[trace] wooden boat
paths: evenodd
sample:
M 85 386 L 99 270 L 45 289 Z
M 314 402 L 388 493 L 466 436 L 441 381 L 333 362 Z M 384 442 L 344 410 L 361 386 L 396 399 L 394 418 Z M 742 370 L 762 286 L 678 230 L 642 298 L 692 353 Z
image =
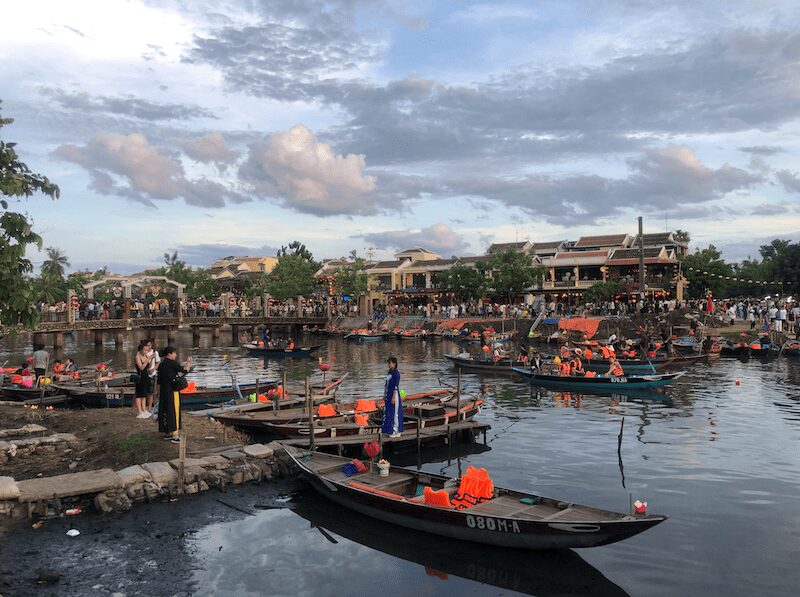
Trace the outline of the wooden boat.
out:
M 293 495 L 290 510 L 318 528 L 369 548 L 424 567 L 425 573 L 444 579 L 449 575 L 464 578 L 511 592 L 546 597 L 560 597 L 584 595 L 590 590 L 593 597 L 630 597 L 626 592 L 571 550 L 529 552 L 486 545 L 477 550 L 474 544 L 390 524 L 369 524 L 356 512 L 333 503 L 308 486 Z
M 364 342 L 371 342 L 383 340 L 388 335 L 384 332 L 374 331 L 366 332 L 368 331 L 357 331 L 344 335 L 344 339 L 346 339 Z
M 782 349 L 783 354 L 790 356 L 800 356 L 800 341 L 796 340 L 789 340 L 783 344 Z
M 397 334 L 396 333 L 396 337 L 402 340 L 424 340 L 428 338 L 428 335 L 426 331 L 421 329 L 413 329 L 411 330 L 405 330 Z
M 734 343 L 728 342 L 726 343 L 720 344 L 720 353 L 722 356 L 741 357 L 748 356 L 750 351 L 749 343 L 743 342 Z
M 300 357 L 309 356 L 315 351 L 319 349 L 319 345 L 308 347 L 296 347 L 292 349 L 284 349 L 266 346 L 261 346 L 251 343 L 246 343 L 241 346 L 248 351 L 248 356 L 288 357 Z
M 664 515 L 631 515 L 603 510 L 559 500 L 502 488 L 493 488 L 489 499 L 463 510 L 426 503 L 424 495 L 417 496 L 419 486 L 447 492 L 450 499 L 458 487 L 445 476 L 397 467 L 390 467 L 388 477 L 381 477 L 376 469 L 347 477 L 342 468 L 351 459 L 286 446 L 287 453 L 300 469 L 301 473 L 319 492 L 338 504 L 370 517 L 416 530 L 475 543 L 518 549 L 563 549 L 599 546 L 616 542 L 638 534 L 666 520 Z
M 490 344 L 497 343 L 506 343 L 511 341 L 513 335 L 510 331 L 506 333 L 499 333 L 491 334 L 487 339 Z M 455 338 L 459 342 L 471 344 L 480 344 L 482 340 L 480 336 L 477 337 L 470 335 L 468 336 L 459 336 Z
M 9 401 L 18 401 L 20 402 L 29 400 L 40 399 L 42 394 L 42 388 L 33 387 L 29 388 L 16 384 L 3 385 L 0 389 L 3 399 Z M 45 386 L 45 397 L 55 395 L 61 393 L 52 383 Z
M 637 390 L 661 387 L 673 382 L 684 375 L 685 371 L 671 373 L 634 376 L 630 375 L 617 377 L 613 376 L 597 376 L 593 377 L 571 376 L 563 376 L 540 373 L 525 368 L 513 367 L 514 371 L 529 380 L 533 384 L 545 387 L 567 389 L 578 392 L 596 390 L 617 393 L 622 393 L 628 390 Z
M 270 399 L 265 402 L 259 401 L 257 396 L 256 401 L 250 400 L 255 392 L 251 392 L 242 399 L 238 399 L 227 402 L 220 406 L 192 411 L 192 414 L 200 416 L 213 416 L 226 412 L 253 412 L 263 410 L 272 410 L 272 403 Z M 312 395 L 328 395 L 332 400 L 342 382 L 348 377 L 349 373 L 345 373 L 342 377 L 335 378 L 324 384 L 312 384 L 310 388 Z M 288 388 L 288 399 L 279 398 L 279 409 L 292 408 L 305 404 L 305 388 Z
M 485 360 L 481 360 L 473 358 L 465 358 L 457 355 L 445 354 L 444 357 L 454 364 L 454 366 L 459 369 L 492 373 L 500 375 L 508 375 L 513 374 L 512 367 L 514 363 L 511 358 L 505 358 L 498 361 Z
M 307 422 L 308 418 L 308 410 L 303 403 L 291 408 L 282 409 L 277 412 L 270 410 L 271 406 L 257 409 L 251 408 L 247 405 L 241 408 L 232 409 L 208 415 L 221 423 L 252 432 L 265 432 L 264 424 L 283 424 Z M 404 402 L 407 407 L 418 403 L 444 400 L 451 395 L 451 390 L 443 389 L 438 389 L 411 395 L 407 395 Z M 352 415 L 357 405 L 354 401 L 350 403 L 340 403 L 336 405 L 338 412 Z M 316 396 L 314 400 L 315 406 L 334 401 L 333 396 Z M 376 410 L 381 409 L 383 405 L 382 400 L 376 400 Z
M 708 354 L 679 355 L 672 357 L 662 354 L 650 359 L 641 359 L 619 358 L 618 361 L 624 370 L 632 366 L 639 366 L 648 367 L 652 365 L 658 369 L 673 366 L 690 364 L 708 359 Z M 595 367 L 595 366 L 602 367 L 604 365 L 606 371 L 608 368 L 608 360 L 600 358 L 583 359 L 584 367 L 590 366 Z
M 135 389 L 129 386 L 100 388 L 88 386 L 82 387 L 74 387 L 65 385 L 55 384 L 58 390 L 84 406 L 89 407 L 111 407 L 132 406 L 135 395 Z M 187 410 L 193 410 L 206 407 L 210 404 L 219 404 L 238 398 L 236 391 L 232 386 L 219 386 L 215 387 L 197 386 L 196 392 L 187 393 L 181 392 L 181 408 Z M 239 387 L 243 395 L 255 392 L 256 388 L 255 383 L 240 385 Z M 277 387 L 277 383 L 273 382 L 259 383 L 259 392 L 268 391 Z
M 479 412 L 484 401 L 480 399 L 469 399 L 462 397 L 458 411 L 455 397 L 443 403 L 422 404 L 404 408 L 404 414 L 414 413 L 414 418 L 404 417 L 404 431 L 435 427 L 440 427 L 459 421 L 469 421 Z M 356 423 L 353 415 L 338 416 L 327 418 L 318 418 L 314 421 L 314 437 L 337 437 L 378 433 L 382 424 L 382 417 L 377 413 L 373 413 L 365 424 Z M 275 435 L 288 438 L 308 437 L 312 432 L 306 420 L 305 422 L 280 424 L 264 423 L 265 430 Z
M 750 344 L 750 356 L 767 359 L 779 355 L 781 347 L 779 345 L 767 342 L 761 343 L 762 342 L 755 341 Z

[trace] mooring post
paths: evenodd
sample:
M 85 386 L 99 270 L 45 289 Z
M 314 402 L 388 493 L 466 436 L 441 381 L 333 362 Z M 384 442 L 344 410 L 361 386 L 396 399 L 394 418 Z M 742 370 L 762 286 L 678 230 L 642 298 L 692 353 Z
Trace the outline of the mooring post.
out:
M 620 429 L 618 435 L 618 456 L 621 452 L 621 445 L 623 437 L 624 425 L 624 416 L 621 420 Z
M 305 383 L 305 391 L 308 405 L 309 421 L 310 445 L 310 450 L 315 451 L 315 438 L 314 415 L 314 408 L 313 399 L 311 395 L 309 378 L 306 376 Z
M 184 494 L 185 465 L 186 451 L 186 439 L 185 430 L 181 429 L 179 432 L 179 458 L 178 481 L 178 494 Z

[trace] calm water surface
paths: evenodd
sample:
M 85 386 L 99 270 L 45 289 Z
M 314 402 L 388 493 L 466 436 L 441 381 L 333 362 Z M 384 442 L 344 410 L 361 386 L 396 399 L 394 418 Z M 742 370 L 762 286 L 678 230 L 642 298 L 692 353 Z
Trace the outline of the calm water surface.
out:
M 491 424 L 488 449 L 426 452 L 424 469 L 454 475 L 469 464 L 487 468 L 496 484 L 604 508 L 627 511 L 630 499 L 647 500 L 650 512 L 667 514 L 671 519 L 652 530 L 616 545 L 559 554 L 523 554 L 455 543 L 386 526 L 343 510 L 305 490 L 250 517 L 202 527 L 185 539 L 197 565 L 194 579 L 200 592 L 245 595 L 309 595 L 374 594 L 378 586 L 382 596 L 439 594 L 478 595 L 518 592 L 547 595 L 796 595 L 800 576 L 800 359 L 784 358 L 767 362 L 723 359 L 715 363 L 692 365 L 688 374 L 664 392 L 634 397 L 581 395 L 536 389 L 513 379 L 463 375 L 466 393 L 485 393 L 487 402 L 479 418 Z M 303 344 L 323 344 L 320 353 L 332 366 L 333 374 L 351 373 L 339 396 L 380 396 L 387 355 L 399 357 L 403 386 L 410 392 L 455 381 L 453 370 L 440 355 L 458 350 L 456 345 L 442 341 L 354 344 L 310 335 Z M 232 367 L 240 381 L 278 379 L 285 366 L 291 380 L 321 377 L 314 360 L 265 360 L 244 357 L 238 348 L 211 345 L 205 336 L 200 348 L 188 349 L 195 358 L 194 378 L 199 382 L 224 383 L 230 379 L 220 371 L 224 354 L 233 356 Z M 135 349 L 133 337 L 119 350 L 111 342 L 95 349 L 89 335 L 67 338 L 65 352 L 83 364 L 111 359 L 117 368 L 129 368 Z M 24 347 L 21 340 L 8 339 L 0 345 L 0 361 L 17 359 Z M 625 419 L 620 463 L 617 454 L 617 435 Z M 177 345 L 191 347 L 191 335 L 180 333 Z

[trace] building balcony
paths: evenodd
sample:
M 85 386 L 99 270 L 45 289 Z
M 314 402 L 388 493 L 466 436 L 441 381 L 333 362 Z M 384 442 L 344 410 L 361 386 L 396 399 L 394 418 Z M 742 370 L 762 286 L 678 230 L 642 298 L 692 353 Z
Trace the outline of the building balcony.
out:
M 586 289 L 597 283 L 602 282 L 602 280 L 593 279 L 591 280 L 586 280 L 571 279 L 567 280 L 557 280 L 554 282 L 546 279 L 542 285 L 542 290 L 549 290 L 562 289 L 567 290 Z

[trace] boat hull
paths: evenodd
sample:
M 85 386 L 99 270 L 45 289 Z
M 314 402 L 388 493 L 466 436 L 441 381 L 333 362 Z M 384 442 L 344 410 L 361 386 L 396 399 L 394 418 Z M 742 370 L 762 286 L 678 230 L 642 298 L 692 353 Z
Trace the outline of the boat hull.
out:
M 453 355 L 444 355 L 456 368 L 465 370 L 491 373 L 499 375 L 513 375 L 512 364 L 511 360 L 507 359 L 496 362 L 486 361 L 477 361 L 469 359 L 463 359 Z
M 458 540 L 513 549 L 542 550 L 593 547 L 613 543 L 638 534 L 665 520 L 664 516 L 648 516 L 638 517 L 615 515 L 615 520 L 569 521 L 554 519 L 533 520 L 510 516 L 506 517 L 482 513 L 475 509 L 457 510 L 427 506 L 423 503 L 389 497 L 357 489 L 344 482 L 333 482 L 319 475 L 307 467 L 302 460 L 303 451 L 287 447 L 287 452 L 299 467 L 302 474 L 318 492 L 340 505 L 372 518 L 416 530 Z M 499 490 L 520 497 L 529 495 L 505 490 Z M 391 470 L 416 474 L 410 470 L 393 467 Z M 433 479 L 436 475 L 424 475 Z
M 589 391 L 623 393 L 630 390 L 635 391 L 661 387 L 669 384 L 682 376 L 686 372 L 680 372 L 639 376 L 605 377 L 599 377 L 588 378 L 582 377 L 546 375 L 536 373 L 529 370 L 515 367 L 514 371 L 529 380 L 532 384 L 544 387 L 559 389 L 565 389 L 578 392 L 583 391 Z

